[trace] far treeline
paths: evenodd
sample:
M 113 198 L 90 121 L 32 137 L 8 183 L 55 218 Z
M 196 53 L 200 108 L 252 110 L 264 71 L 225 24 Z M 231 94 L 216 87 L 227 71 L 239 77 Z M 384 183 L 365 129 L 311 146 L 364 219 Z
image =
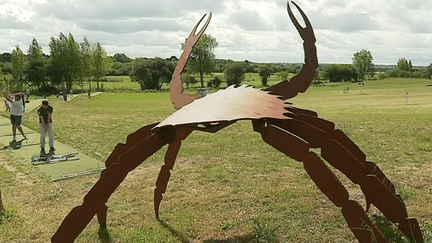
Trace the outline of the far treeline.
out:
M 93 80 L 98 83 L 107 73 L 113 66 L 112 58 L 107 56 L 106 52 L 100 43 L 91 44 L 87 38 L 80 43 L 75 40 L 72 34 L 66 36 L 61 32 L 58 38 L 52 37 L 49 44 L 50 52 L 49 57 L 44 53 L 39 45 L 37 40 L 34 37 L 26 55 L 24 53 L 18 45 L 13 49 L 12 53 L 3 53 L 1 56 L 0 83 L 0 87 L 8 87 L 17 91 L 32 87 L 44 92 L 57 92 L 58 89 L 65 89 L 70 90 L 74 85 L 79 84 L 83 86 L 84 81 L 89 81 Z
M 99 42 L 92 45 L 85 36 L 83 42 L 76 42 L 71 33 L 67 36 L 61 33 L 58 38 L 52 37 L 49 45 L 50 51 L 48 56 L 44 53 L 34 37 L 26 55 L 17 44 L 11 53 L 4 53 L 0 55 L 0 87 L 7 87 L 17 90 L 23 90 L 28 87 L 44 93 L 53 93 L 63 89 L 68 91 L 74 87 L 84 87 L 84 83 L 89 83 L 88 87 L 92 88 L 92 81 L 96 83 L 96 89 L 100 89 L 99 82 L 107 81 L 106 76 L 130 76 L 132 81 L 140 83 L 141 89 L 161 90 L 164 84 L 169 82 L 179 59 L 175 56 L 168 58 L 130 58 L 123 53 L 118 53 L 112 56 L 108 56 L 105 50 Z M 274 63 L 254 63 L 247 60 L 239 61 L 216 59 L 214 52 L 218 45 L 216 39 L 210 35 L 204 34 L 195 47 L 183 76 L 183 81 L 188 88 L 190 84 L 199 83 L 194 76 L 199 75 L 200 86 L 218 88 L 223 81 L 230 85 L 238 85 L 242 83 L 246 73 L 257 73 L 261 78 L 262 85 L 267 86 L 268 80 L 271 75 L 276 75 L 282 80 L 286 80 L 291 75 L 299 72 L 302 64 Z M 326 79 L 330 82 L 358 82 L 367 79 L 383 79 L 387 77 L 425 78 L 432 79 L 432 64 L 427 67 L 415 69 L 410 60 L 401 57 L 396 65 L 390 68 L 374 64 L 371 52 L 367 50 L 361 50 L 352 57 L 352 64 L 320 64 L 315 80 L 319 83 Z M 223 75 L 212 75 L 214 78 L 204 84 L 204 75 L 218 73 Z M 184 48 L 186 40 L 178 46 Z

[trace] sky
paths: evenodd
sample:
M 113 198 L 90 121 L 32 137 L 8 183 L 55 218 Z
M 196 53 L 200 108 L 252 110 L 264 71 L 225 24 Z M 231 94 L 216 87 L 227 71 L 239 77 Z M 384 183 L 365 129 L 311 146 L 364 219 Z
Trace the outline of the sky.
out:
M 288 17 L 286 0 L 90 0 L 0 0 L 0 53 L 11 52 L 18 44 L 25 54 L 34 37 L 45 53 L 49 54 L 49 44 L 51 37 L 59 37 L 60 32 L 67 34 L 71 33 L 76 41 L 82 42 L 85 36 L 92 43 L 100 42 L 110 56 L 121 52 L 132 58 L 141 57 L 161 57 L 181 56 L 181 45 L 192 29 L 204 14 L 212 12 L 213 16 L 206 33 L 216 38 L 219 45 L 215 50 L 216 58 L 231 59 L 236 61 L 300 63 L 304 61 L 302 40 Z M 411 60 L 414 66 L 427 66 L 432 63 L 432 0 L 297 0 L 296 2 L 305 12 L 313 26 L 317 42 L 318 58 L 320 63 L 352 63 L 353 54 L 364 49 L 371 51 L 375 64 L 395 65 L 400 58 Z M 297 17 L 302 18 L 291 4 Z

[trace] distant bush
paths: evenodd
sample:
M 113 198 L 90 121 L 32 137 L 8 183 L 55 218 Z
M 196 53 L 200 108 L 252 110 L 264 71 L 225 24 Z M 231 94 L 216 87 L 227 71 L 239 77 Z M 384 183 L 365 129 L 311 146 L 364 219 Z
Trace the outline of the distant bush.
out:
M 328 79 L 331 82 L 353 81 L 357 81 L 358 77 L 358 73 L 353 65 L 349 64 L 332 64 L 325 67 L 324 72 L 324 77 Z
M 261 81 L 263 86 L 267 86 L 268 80 L 268 79 L 271 75 L 272 74 L 272 70 L 268 67 L 267 66 L 263 68 L 258 72 L 258 73 L 261 78 Z
M 186 75 L 183 76 L 183 81 L 186 85 L 187 89 L 188 88 L 192 85 L 195 85 L 198 81 L 194 76 L 186 74 Z
M 214 77 L 216 78 L 210 80 L 210 81 L 207 82 L 207 87 L 218 88 L 219 88 L 222 82 L 222 79 L 218 76 Z
M 421 70 L 423 71 L 417 70 L 402 70 L 394 69 L 396 70 L 391 70 L 386 72 L 387 77 L 392 77 L 411 78 L 430 78 L 430 76 L 426 70 Z
M 382 72 L 378 73 L 376 75 L 379 80 L 382 80 L 386 78 L 386 74 Z
M 245 77 L 246 70 L 245 69 L 243 64 L 241 63 L 229 63 L 231 64 L 227 64 L 225 69 L 224 72 L 225 78 L 228 86 L 232 85 L 236 85 L 237 86 L 241 84 Z

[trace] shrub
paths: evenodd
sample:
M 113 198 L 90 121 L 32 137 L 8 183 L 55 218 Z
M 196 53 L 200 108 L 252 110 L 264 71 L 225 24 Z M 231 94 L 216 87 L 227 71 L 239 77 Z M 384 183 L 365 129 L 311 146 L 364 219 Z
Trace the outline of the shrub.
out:
M 382 80 L 386 78 L 386 74 L 382 72 L 378 73 L 377 74 L 377 78 L 380 80 Z
M 222 82 L 222 79 L 218 76 L 214 77 L 216 78 L 210 80 L 210 81 L 207 82 L 207 86 L 210 87 L 215 88 L 219 88 Z
M 183 81 L 186 85 L 188 89 L 192 84 L 194 86 L 198 81 L 194 76 L 186 74 L 186 75 L 183 76 Z
M 352 64 L 332 64 L 325 67 L 324 72 L 325 70 L 325 75 L 329 80 L 331 82 L 352 81 L 356 81 L 358 78 L 358 73 Z
M 265 67 L 259 71 L 259 76 L 261 77 L 261 81 L 263 86 L 267 86 L 268 80 L 268 79 L 271 75 L 272 74 L 272 70 L 270 68 L 266 67 Z
M 245 74 L 246 72 L 244 67 L 243 64 L 239 63 L 232 63 L 227 65 L 224 72 L 224 73 L 226 80 L 228 86 L 232 85 L 236 85 L 236 86 L 240 85 L 243 80 L 244 80 Z

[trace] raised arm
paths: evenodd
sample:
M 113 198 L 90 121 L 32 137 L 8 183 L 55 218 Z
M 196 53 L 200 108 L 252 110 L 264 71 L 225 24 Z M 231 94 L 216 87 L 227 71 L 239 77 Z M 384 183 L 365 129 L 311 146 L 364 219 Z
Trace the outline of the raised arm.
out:
M 287 8 L 289 16 L 304 42 L 305 63 L 299 73 L 289 81 L 286 80 L 264 90 L 271 92 L 269 93 L 280 96 L 283 100 L 291 98 L 297 95 L 299 92 L 302 93 L 306 91 L 315 75 L 318 65 L 317 52 L 315 42 L 316 41 L 312 26 L 305 14 L 298 5 L 292 2 L 300 12 L 304 20 L 306 27 L 304 28 L 299 24 L 292 11 L 290 7 L 289 2 Z
M 212 14 L 211 12 L 206 22 L 200 31 L 196 34 L 195 34 L 198 27 L 206 15 L 204 15 L 201 19 L 196 25 L 191 32 L 188 38 L 182 54 L 175 70 L 172 76 L 172 79 L 170 85 L 170 92 L 171 100 L 175 108 L 179 109 L 197 99 L 203 97 L 199 94 L 185 94 L 183 89 L 182 74 L 186 66 L 194 47 L 201 37 L 209 24 Z
M 5 90 L 1 91 L 3 92 L 4 97 L 7 101 L 12 102 L 12 99 L 10 95 L 8 94 L 10 93 L 9 90 Z

